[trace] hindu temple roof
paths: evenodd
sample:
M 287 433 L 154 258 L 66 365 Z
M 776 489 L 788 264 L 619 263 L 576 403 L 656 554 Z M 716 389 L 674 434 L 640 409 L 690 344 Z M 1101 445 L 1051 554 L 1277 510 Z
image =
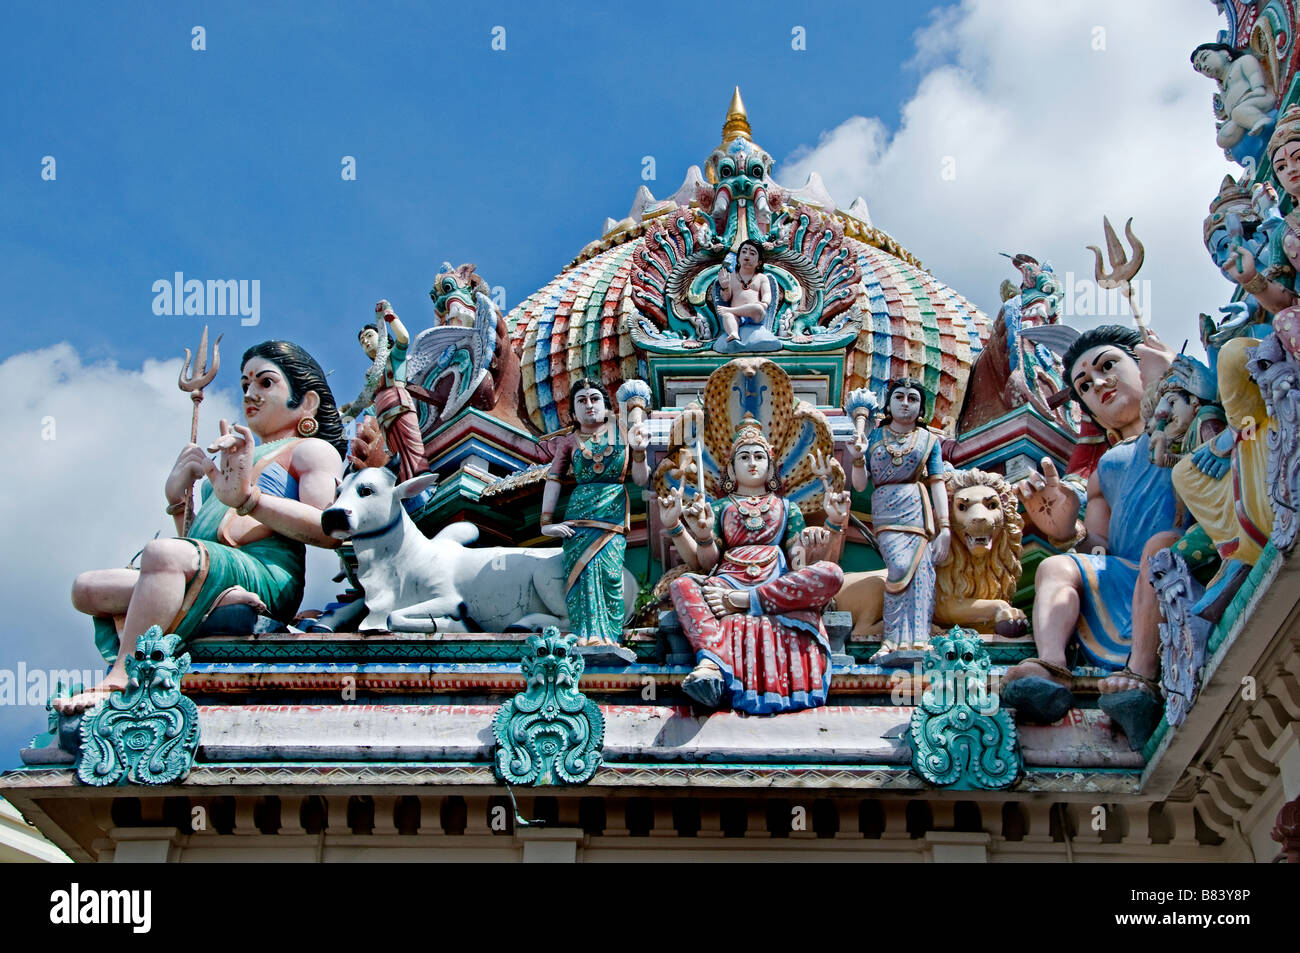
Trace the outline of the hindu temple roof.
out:
M 639 187 L 629 216 L 621 221 L 608 220 L 603 236 L 587 245 L 556 277 L 515 307 L 507 318 L 513 348 L 520 354 L 526 414 L 536 426 L 548 432 L 568 422 L 560 418 L 571 381 L 590 376 L 612 383 L 636 376 L 636 353 L 628 324 L 636 315 L 631 276 L 648 229 L 683 206 L 699 210 L 695 189 L 716 178 L 709 164 L 689 167 L 681 187 L 667 199 L 657 200 L 645 185 Z M 989 333 L 991 321 L 967 300 L 927 272 L 915 257 L 872 223 L 865 200 L 859 197 L 846 209 L 838 209 L 815 172 L 801 188 L 783 190 L 787 207 L 798 204 L 829 214 L 843 229 L 845 242 L 863 274 L 854 305 L 862 326 L 852 347 L 845 378 L 848 388 L 874 385 L 904 374 L 920 376 L 934 395 L 936 415 L 946 420 L 960 406 L 970 365 Z M 749 121 L 738 87 L 734 93 L 722 128 L 722 148 L 735 139 L 752 141 Z

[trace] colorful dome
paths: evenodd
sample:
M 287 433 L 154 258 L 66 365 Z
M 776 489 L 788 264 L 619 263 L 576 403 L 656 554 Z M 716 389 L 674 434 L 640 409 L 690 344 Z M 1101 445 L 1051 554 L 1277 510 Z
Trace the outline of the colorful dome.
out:
M 559 275 L 512 310 L 507 319 L 512 346 L 520 356 L 525 415 L 544 432 L 566 425 L 569 383 L 583 377 L 599 378 L 612 387 L 638 374 L 638 358 L 645 352 L 677 351 L 704 356 L 717 355 L 706 342 L 666 328 L 667 310 L 647 306 L 645 289 L 658 287 L 654 266 L 671 239 L 677 241 L 681 263 L 706 256 L 691 240 L 692 221 L 708 223 L 709 214 L 717 215 L 716 259 L 746 236 L 744 219 L 735 226 L 735 205 L 744 216 L 747 203 L 715 186 L 720 160 L 726 173 L 728 152 L 767 164 L 761 175 L 749 177 L 731 191 L 748 197 L 764 233 L 781 216 L 801 215 L 812 237 L 826 236 L 804 259 L 814 265 L 832 257 L 824 247 L 829 241 L 838 251 L 834 262 L 826 265 L 826 301 L 840 300 L 820 326 L 810 321 L 805 335 L 786 333 L 785 348 L 796 351 L 839 352 L 843 358 L 843 392 L 830 395 L 830 403 L 839 404 L 847 390 L 859 387 L 881 388 L 891 378 L 907 375 L 921 379 L 933 397 L 936 424 L 951 424 L 961 405 L 971 365 L 990 333 L 991 321 L 970 302 L 936 279 L 893 239 L 871 224 L 864 200 L 858 199 L 847 210 L 837 209 L 815 173 L 801 190 L 782 189 L 769 179 L 771 159 L 748 139 L 749 128 L 737 89 L 724 128 L 723 142 L 706 164 L 707 177 L 692 165 L 681 188 L 669 199 L 657 202 L 643 185 L 628 219 L 607 223 L 604 236 L 588 245 Z M 791 287 L 785 298 L 798 303 L 802 289 Z M 731 224 L 725 224 L 727 199 L 733 205 Z M 670 282 L 667 259 L 657 270 Z M 648 271 L 638 289 L 635 271 Z

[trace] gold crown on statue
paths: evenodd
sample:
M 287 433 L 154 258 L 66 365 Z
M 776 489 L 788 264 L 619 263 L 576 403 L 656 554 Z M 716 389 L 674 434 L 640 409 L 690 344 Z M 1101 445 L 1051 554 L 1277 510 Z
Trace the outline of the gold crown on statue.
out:
M 1268 143 L 1268 156 L 1270 160 L 1277 149 L 1288 143 L 1300 140 L 1300 105 L 1292 104 L 1278 118 L 1275 130 Z
M 1253 212 L 1250 192 L 1230 175 L 1224 175 L 1219 192 L 1209 205 L 1209 214 L 1203 222 L 1203 239 L 1208 244 L 1211 236 L 1223 223 L 1228 213 L 1232 212 L 1245 213 L 1247 217 L 1258 220 L 1258 215 Z
M 746 415 L 736 430 L 732 445 L 732 456 L 744 445 L 761 445 L 771 457 L 772 453 L 772 448 L 764 434 L 761 423 L 750 414 Z

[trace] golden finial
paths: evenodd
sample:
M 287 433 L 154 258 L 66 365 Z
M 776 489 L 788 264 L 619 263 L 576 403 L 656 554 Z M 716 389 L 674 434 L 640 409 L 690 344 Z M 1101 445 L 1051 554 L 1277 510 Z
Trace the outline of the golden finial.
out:
M 741 98 L 739 87 L 736 85 L 728 110 L 722 133 L 722 144 L 724 145 L 733 139 L 741 136 L 752 141 L 752 134 L 745 107 Z

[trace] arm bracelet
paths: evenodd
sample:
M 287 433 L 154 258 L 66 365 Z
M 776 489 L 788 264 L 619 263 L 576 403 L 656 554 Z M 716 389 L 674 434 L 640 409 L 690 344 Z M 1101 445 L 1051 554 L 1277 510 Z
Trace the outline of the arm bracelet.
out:
M 1253 295 L 1257 295 L 1268 287 L 1270 281 L 1263 275 L 1258 273 L 1246 282 L 1242 283 L 1241 287 L 1248 293 Z
M 179 501 L 170 503 L 165 508 L 166 515 L 175 516 L 181 514 L 185 509 L 187 504 L 187 500 L 183 499 Z
M 254 486 L 245 500 L 236 510 L 237 515 L 242 516 L 249 516 L 256 508 L 259 505 L 262 494 L 262 489 L 258 486 Z

